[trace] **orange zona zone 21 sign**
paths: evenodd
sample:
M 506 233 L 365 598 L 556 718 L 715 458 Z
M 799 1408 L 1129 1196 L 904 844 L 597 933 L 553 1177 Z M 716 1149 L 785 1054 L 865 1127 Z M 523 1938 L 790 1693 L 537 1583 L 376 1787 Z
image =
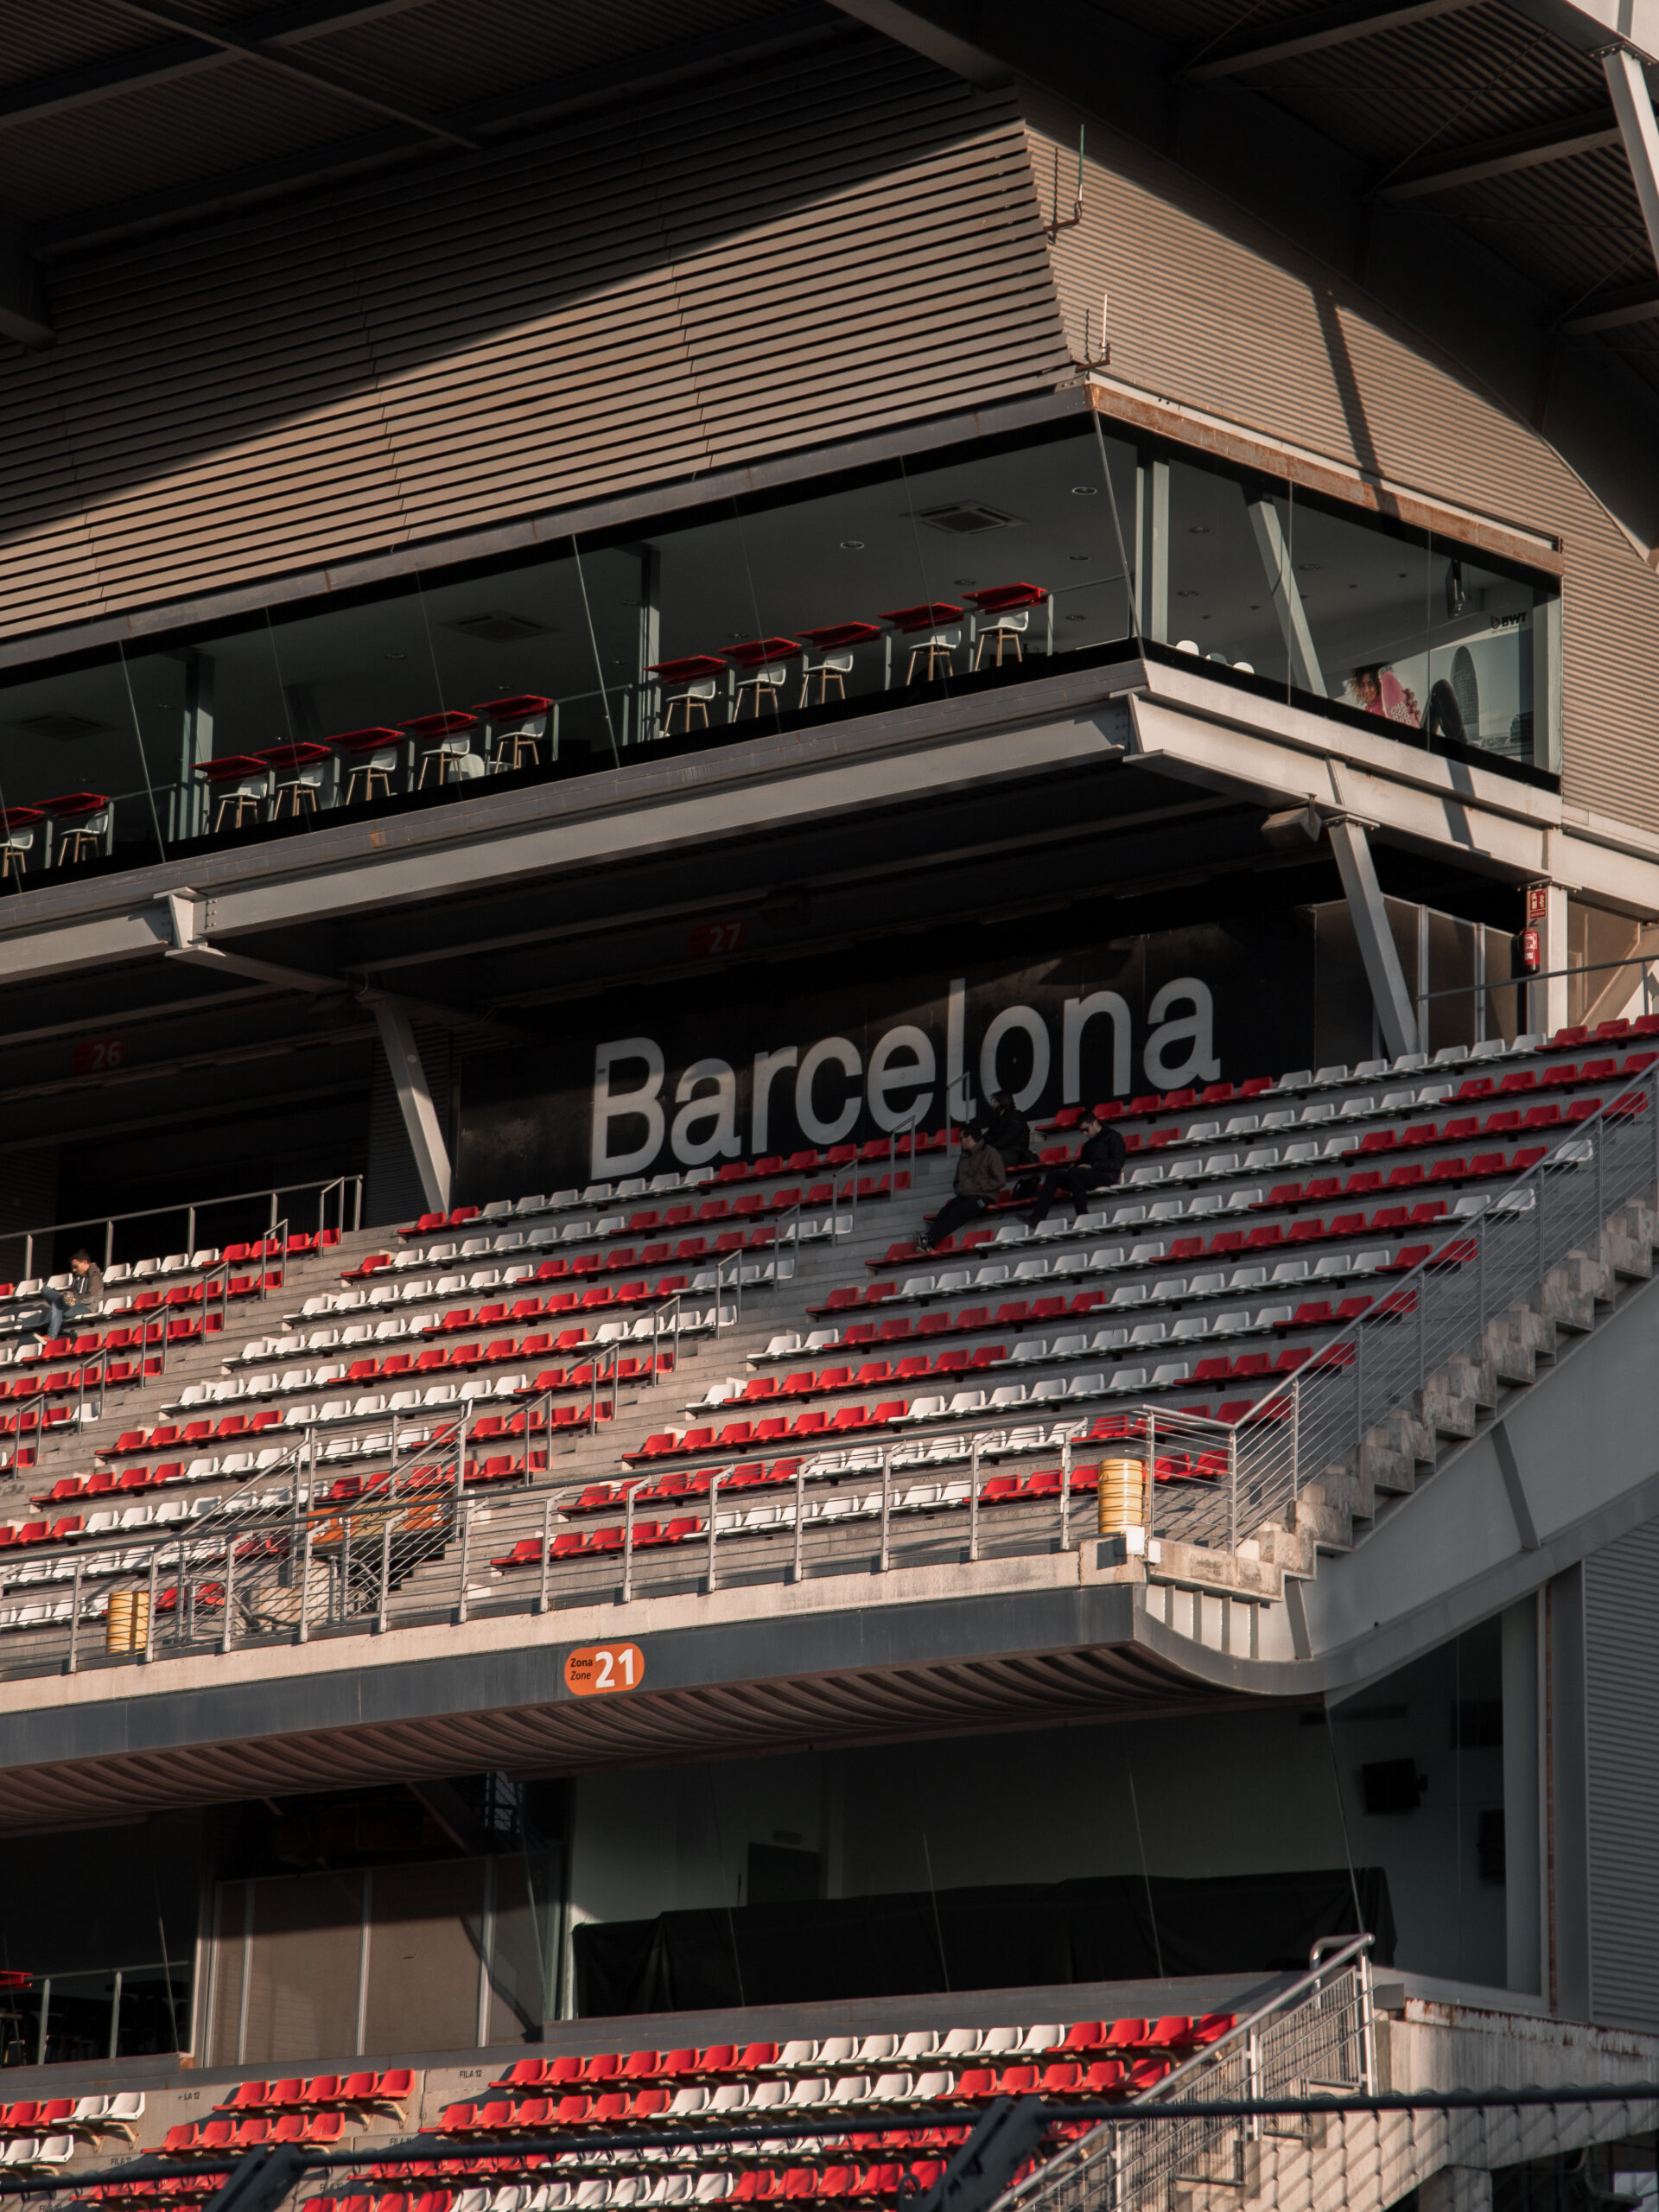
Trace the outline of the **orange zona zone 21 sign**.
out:
M 575 1649 L 569 1653 L 563 1666 L 566 1688 L 575 1695 L 584 1696 L 626 1691 L 639 1687 L 644 1677 L 644 1655 L 637 1643 L 628 1643 Z

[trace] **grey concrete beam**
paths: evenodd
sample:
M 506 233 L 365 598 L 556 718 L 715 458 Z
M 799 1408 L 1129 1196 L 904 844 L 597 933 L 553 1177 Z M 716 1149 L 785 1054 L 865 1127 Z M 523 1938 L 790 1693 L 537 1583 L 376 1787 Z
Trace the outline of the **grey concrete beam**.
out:
M 362 996 L 375 1017 L 396 1090 L 399 1107 L 429 1211 L 447 1213 L 451 1202 L 452 1173 L 450 1159 L 410 1019 L 401 1003 L 380 994 L 366 993 Z
M 1395 946 L 1363 827 L 1349 818 L 1331 820 L 1328 830 L 1387 1050 L 1392 1058 L 1414 1053 L 1420 1049 L 1413 1003 Z
M 1659 128 L 1643 65 L 1635 54 L 1623 48 L 1605 52 L 1601 60 L 1656 265 L 1659 265 Z

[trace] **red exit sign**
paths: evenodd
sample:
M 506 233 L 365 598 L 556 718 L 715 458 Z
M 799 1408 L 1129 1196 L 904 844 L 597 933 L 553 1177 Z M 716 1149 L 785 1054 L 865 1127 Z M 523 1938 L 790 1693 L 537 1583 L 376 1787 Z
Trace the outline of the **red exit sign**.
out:
M 77 1076 L 94 1074 L 119 1068 L 124 1062 L 124 1043 L 120 1038 L 83 1041 L 73 1048 L 72 1058 L 72 1072 Z
M 743 949 L 747 942 L 747 924 L 743 919 L 734 918 L 704 924 L 693 928 L 689 934 L 687 943 L 689 957 L 699 959 L 729 954 Z

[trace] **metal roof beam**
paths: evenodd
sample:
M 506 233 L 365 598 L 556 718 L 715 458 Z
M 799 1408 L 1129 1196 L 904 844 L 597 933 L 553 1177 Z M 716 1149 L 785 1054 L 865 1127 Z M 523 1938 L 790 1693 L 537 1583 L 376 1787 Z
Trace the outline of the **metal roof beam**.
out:
M 1189 82 L 1205 82 L 1255 69 L 1309 53 L 1325 50 L 1466 10 L 1480 0 L 1393 0 L 1393 4 L 1376 5 L 1375 0 L 1365 0 L 1365 4 L 1341 4 L 1284 20 L 1295 28 L 1281 28 L 1277 36 L 1211 50 L 1195 59 L 1182 73 Z
M 1621 48 L 1603 52 L 1603 67 L 1656 265 L 1659 265 L 1659 129 L 1642 60 L 1630 50 Z
M 1597 334 L 1659 318 L 1659 286 L 1645 285 L 1627 288 L 1605 296 L 1602 306 L 1564 319 L 1558 327 L 1563 334 L 1574 336 Z
M 934 0 L 931 6 L 911 4 L 909 0 L 833 0 L 842 13 L 982 88 L 991 89 L 1008 83 L 1014 73 L 1008 63 L 995 57 L 982 41 L 982 9 L 964 0 Z
M 285 51 L 281 46 L 171 10 L 144 4 L 144 0 L 116 0 L 116 5 L 164 29 L 189 35 L 224 50 L 233 59 L 249 59 L 365 107 L 435 140 L 470 149 L 476 148 L 477 140 L 422 111 L 386 99 L 349 77 Z
M 1404 201 L 1523 170 L 1545 166 L 1620 143 L 1619 130 L 1603 111 L 1568 118 L 1545 129 L 1511 134 L 1471 143 L 1443 156 L 1435 163 L 1407 171 L 1376 187 L 1371 197 L 1385 202 Z
M 223 67 L 238 58 L 230 48 L 194 30 L 105 56 L 73 68 L 0 88 L 0 130 L 19 126 L 207 69 Z M 297 44 L 410 10 L 424 0 L 358 0 L 347 6 L 340 0 L 291 0 L 289 4 L 239 20 L 237 35 L 277 46 Z
M 538 130 L 559 115 L 603 104 L 607 99 L 706 73 L 740 54 L 748 55 L 778 50 L 840 30 L 837 14 L 814 0 L 800 0 L 771 15 L 682 40 L 443 111 L 435 118 L 469 144 L 503 143 L 515 122 Z M 111 202 L 37 225 L 31 234 L 35 248 L 48 254 L 84 248 L 161 224 L 213 215 L 232 207 L 299 190 L 405 157 L 428 143 L 407 125 L 386 124 L 235 170 L 223 171 L 126 200 Z

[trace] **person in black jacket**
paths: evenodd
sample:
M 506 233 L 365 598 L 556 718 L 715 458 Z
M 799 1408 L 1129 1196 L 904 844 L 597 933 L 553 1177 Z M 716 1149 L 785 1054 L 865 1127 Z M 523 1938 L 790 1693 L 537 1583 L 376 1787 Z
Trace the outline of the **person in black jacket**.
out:
M 920 1253 L 931 1253 L 956 1230 L 984 1212 L 989 1204 L 1002 1193 L 1007 1181 L 1002 1159 L 976 1123 L 963 1128 L 955 1179 L 955 1194 L 914 1240 L 914 1249 Z
M 1074 1161 L 1048 1171 L 1026 1219 L 1029 1227 L 1035 1230 L 1060 1198 L 1068 1198 L 1077 1213 L 1085 1212 L 1090 1194 L 1118 1183 L 1127 1158 L 1127 1147 L 1116 1130 L 1090 1112 L 1081 1118 L 1084 1141 Z
M 991 1115 L 985 1139 L 1001 1155 L 1008 1172 L 1035 1163 L 1029 1122 L 1015 1106 L 1012 1095 L 1006 1090 L 996 1093 L 990 1101 Z

